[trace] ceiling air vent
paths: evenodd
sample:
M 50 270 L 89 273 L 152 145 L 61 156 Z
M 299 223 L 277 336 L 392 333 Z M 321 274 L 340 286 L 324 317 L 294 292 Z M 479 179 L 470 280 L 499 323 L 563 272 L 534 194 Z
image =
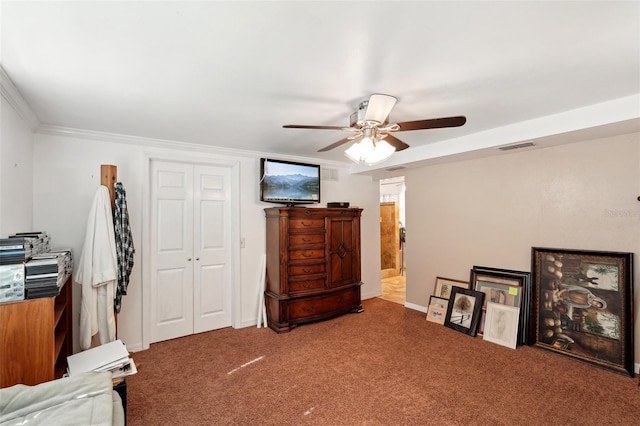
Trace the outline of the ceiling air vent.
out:
M 333 168 L 328 168 L 322 167 L 321 170 L 321 180 L 326 181 L 338 181 L 338 170 Z
M 517 144 L 511 145 L 509 145 L 498 147 L 499 150 L 506 151 L 534 146 L 535 146 L 534 142 L 526 142 Z
M 391 167 L 389 168 L 384 169 L 389 172 L 403 169 L 405 169 L 408 167 L 401 165 L 397 166 Z

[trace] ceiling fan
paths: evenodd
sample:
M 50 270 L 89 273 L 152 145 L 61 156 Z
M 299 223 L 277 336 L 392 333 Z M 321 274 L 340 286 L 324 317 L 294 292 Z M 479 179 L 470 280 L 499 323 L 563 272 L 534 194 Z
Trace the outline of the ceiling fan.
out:
M 388 116 L 397 101 L 395 97 L 383 94 L 372 94 L 369 99 L 361 102 L 357 111 L 350 115 L 350 127 L 310 125 L 284 125 L 283 128 L 341 130 L 351 133 L 348 136 L 319 150 L 318 152 L 325 152 L 350 142 L 356 143 L 344 153 L 357 163 L 373 164 L 388 158 L 394 151 L 402 151 L 410 146 L 391 134 L 395 132 L 436 128 L 457 127 L 464 125 L 467 117 L 458 116 L 392 123 L 388 123 Z

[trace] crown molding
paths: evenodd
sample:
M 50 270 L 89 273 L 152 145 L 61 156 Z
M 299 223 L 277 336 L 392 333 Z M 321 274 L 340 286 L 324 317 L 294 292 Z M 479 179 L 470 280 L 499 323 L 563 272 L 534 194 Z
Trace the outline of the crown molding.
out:
M 22 96 L 9 76 L 0 64 L 0 93 L 14 109 L 33 131 L 40 125 L 39 119 L 29 106 Z
M 54 136 L 59 136 L 103 142 L 118 143 L 143 146 L 153 148 L 178 149 L 182 151 L 186 151 L 207 153 L 237 157 L 247 157 L 251 158 L 262 157 L 271 157 L 276 156 L 280 158 L 295 161 L 300 161 L 320 163 L 323 166 L 330 166 L 342 168 L 347 168 L 351 166 L 347 163 L 335 161 L 320 161 L 316 158 L 294 156 L 269 152 L 246 150 L 199 144 L 195 143 L 170 140 L 128 135 L 98 131 L 41 124 L 35 129 L 36 133 Z

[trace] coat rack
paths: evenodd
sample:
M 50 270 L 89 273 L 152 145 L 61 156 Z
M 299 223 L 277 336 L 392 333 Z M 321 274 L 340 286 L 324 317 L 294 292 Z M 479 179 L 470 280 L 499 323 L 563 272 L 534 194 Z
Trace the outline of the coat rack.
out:
M 111 203 L 112 210 L 115 206 L 115 192 L 114 185 L 117 181 L 117 166 L 113 165 L 101 165 L 101 184 L 107 187 L 109 192 Z
M 107 186 L 110 196 L 111 206 L 112 212 L 115 207 L 115 190 L 114 185 L 117 181 L 117 166 L 113 165 L 106 165 L 102 164 L 101 167 L 101 185 Z M 118 325 L 117 314 L 118 313 L 114 312 L 115 325 L 116 335 L 116 339 L 118 334 Z

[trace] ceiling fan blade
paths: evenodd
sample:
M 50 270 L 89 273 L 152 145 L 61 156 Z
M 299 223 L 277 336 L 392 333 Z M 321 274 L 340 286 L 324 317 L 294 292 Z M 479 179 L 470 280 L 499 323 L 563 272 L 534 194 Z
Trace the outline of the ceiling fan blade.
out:
M 397 123 L 400 128 L 395 131 L 403 131 L 427 129 L 437 128 L 454 127 L 458 127 L 464 125 L 466 122 L 466 117 L 462 116 L 453 116 L 455 117 L 450 117 L 431 119 L 413 121 L 403 122 Z
M 396 152 L 401 151 L 407 148 L 409 148 L 409 145 L 407 144 L 395 137 L 390 134 L 387 134 L 385 138 L 383 140 L 385 141 L 395 148 Z
M 345 127 L 341 126 L 326 126 L 306 125 L 283 125 L 283 128 L 287 128 L 306 129 L 320 129 L 337 130 L 341 130 Z
M 320 152 L 325 152 L 331 150 L 344 144 L 350 142 L 357 140 L 355 139 L 350 137 L 346 137 L 334 143 L 319 150 L 317 151 Z
M 380 124 L 384 123 L 389 115 L 397 100 L 398 99 L 390 95 L 378 94 L 371 95 L 367 105 L 365 114 L 364 121 L 369 121 L 376 122 Z

